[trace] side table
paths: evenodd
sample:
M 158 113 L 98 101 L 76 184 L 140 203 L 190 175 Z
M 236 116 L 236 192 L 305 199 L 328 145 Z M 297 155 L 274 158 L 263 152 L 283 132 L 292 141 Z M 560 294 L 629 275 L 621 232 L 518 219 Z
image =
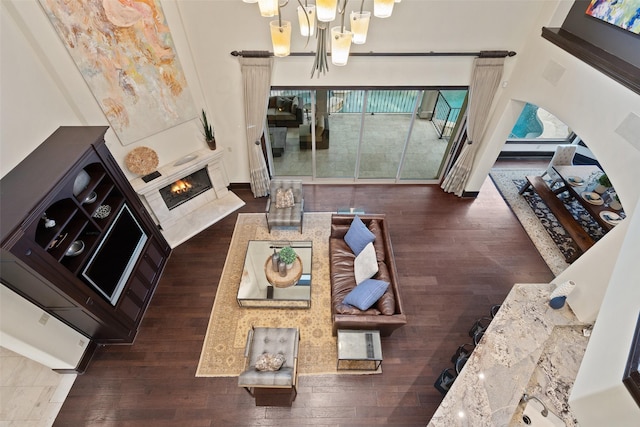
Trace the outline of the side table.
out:
M 281 276 L 280 273 L 273 270 L 271 256 L 269 256 L 266 261 L 264 269 L 267 280 L 271 285 L 280 288 L 285 288 L 296 285 L 301 278 L 303 269 L 302 266 L 302 261 L 298 255 L 291 268 L 287 270 L 285 276 Z
M 383 358 L 380 337 L 380 332 L 377 330 L 347 330 L 341 329 L 337 331 L 337 347 L 338 353 L 337 370 L 377 370 L 381 365 Z M 365 364 L 349 362 L 367 362 Z M 373 368 L 367 367 L 372 366 Z

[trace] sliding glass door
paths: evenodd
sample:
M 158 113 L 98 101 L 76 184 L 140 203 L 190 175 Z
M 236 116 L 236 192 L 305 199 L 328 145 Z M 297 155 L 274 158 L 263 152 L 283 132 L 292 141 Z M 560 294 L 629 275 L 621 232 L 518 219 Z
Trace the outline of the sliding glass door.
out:
M 446 156 L 451 131 L 459 114 L 461 101 L 444 102 L 444 93 L 451 99 L 453 91 L 463 100 L 467 90 L 446 91 L 413 89 L 409 90 L 338 90 L 316 89 L 312 90 L 272 91 L 272 104 L 279 104 L 291 115 L 291 108 L 288 101 L 293 100 L 303 112 L 300 123 L 273 120 L 278 111 L 272 111 L 269 122 L 273 174 L 279 176 L 309 177 L 315 180 L 352 181 L 413 182 L 435 181 L 440 178 L 441 168 Z M 448 114 L 443 121 L 440 117 L 443 103 L 448 105 Z M 445 122 L 440 128 L 436 124 Z

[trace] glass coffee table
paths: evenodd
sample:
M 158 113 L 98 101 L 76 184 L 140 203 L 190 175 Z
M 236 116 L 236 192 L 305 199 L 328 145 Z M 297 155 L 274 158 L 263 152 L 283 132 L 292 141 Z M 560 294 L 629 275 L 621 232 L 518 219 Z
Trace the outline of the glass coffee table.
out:
M 238 306 L 249 308 L 309 308 L 311 304 L 312 266 L 312 241 L 273 241 L 251 240 L 248 244 L 242 275 L 237 295 Z M 272 269 L 271 257 L 274 251 L 278 251 L 285 246 L 291 246 L 297 254 L 297 259 L 291 271 L 283 277 Z

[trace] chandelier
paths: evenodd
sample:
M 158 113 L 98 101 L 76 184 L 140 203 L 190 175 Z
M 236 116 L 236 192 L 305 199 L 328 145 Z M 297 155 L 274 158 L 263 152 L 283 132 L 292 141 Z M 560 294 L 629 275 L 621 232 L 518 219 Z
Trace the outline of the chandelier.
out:
M 351 11 L 349 17 L 350 29 L 346 28 L 345 23 L 346 7 L 349 0 L 316 0 L 314 5 L 305 0 L 297 0 L 298 23 L 301 36 L 306 37 L 308 43 L 311 37 L 315 35 L 317 42 L 314 62 L 311 73 L 311 78 L 317 72 L 319 77 L 320 73 L 325 74 L 328 70 L 327 49 L 329 33 L 331 37 L 331 61 L 333 65 L 342 66 L 347 65 L 351 44 L 365 44 L 371 16 L 371 11 L 364 11 L 364 0 L 361 1 L 359 10 Z M 274 57 L 285 57 L 291 55 L 291 44 L 292 22 L 282 20 L 281 9 L 289 4 L 289 0 L 285 0 L 282 4 L 277 0 L 242 0 L 247 3 L 258 3 L 261 16 L 266 17 L 279 17 L 269 23 Z M 392 13 L 394 4 L 402 0 L 374 0 L 373 16 L 380 18 L 390 17 Z M 340 16 L 340 24 L 330 28 L 330 24 Z

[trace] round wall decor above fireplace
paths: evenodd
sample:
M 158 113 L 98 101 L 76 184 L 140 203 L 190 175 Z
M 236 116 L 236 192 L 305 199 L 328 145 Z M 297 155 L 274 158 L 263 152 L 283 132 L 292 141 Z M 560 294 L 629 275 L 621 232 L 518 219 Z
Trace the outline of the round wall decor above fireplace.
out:
M 134 149 L 127 154 L 125 161 L 127 168 L 133 173 L 141 175 L 146 175 L 156 170 L 158 166 L 159 162 L 158 156 L 156 152 L 150 148 L 142 146 Z

